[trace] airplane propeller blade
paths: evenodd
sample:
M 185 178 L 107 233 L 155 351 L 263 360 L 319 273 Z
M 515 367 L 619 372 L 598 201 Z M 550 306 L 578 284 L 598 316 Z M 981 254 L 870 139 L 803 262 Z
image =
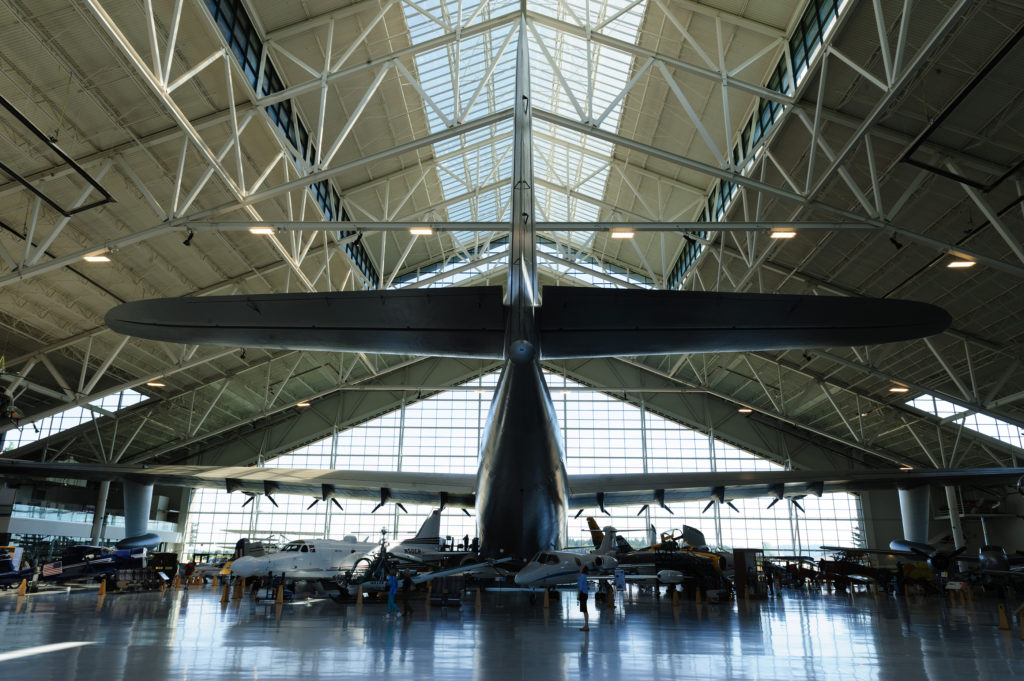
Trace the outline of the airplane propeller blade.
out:
M 800 504 L 796 499 L 792 499 L 791 502 L 800 512 L 805 512 L 805 511 Z
M 968 547 L 964 546 L 957 549 L 953 552 L 950 554 L 950 558 L 954 558 L 958 556 L 963 553 L 966 549 Z
M 644 504 L 641 508 L 636 515 L 639 516 L 643 513 L 648 509 L 648 505 Z
M 767 509 L 771 509 L 779 500 L 780 502 L 780 498 L 776 498 L 771 501 L 767 507 Z
M 332 497 L 331 500 L 334 505 L 340 510 L 344 510 L 339 501 L 336 499 Z
M 378 510 L 383 506 L 385 502 L 380 502 L 371 510 L 371 514 L 375 513 Z
M 408 513 L 408 512 L 402 503 L 400 503 L 396 502 L 396 506 L 400 509 L 401 509 L 403 513 Z
M 726 501 L 725 503 L 736 512 L 738 513 L 740 512 L 738 508 L 730 501 Z
M 711 501 L 709 501 L 702 511 L 702 513 L 704 513 L 711 508 L 715 501 L 713 498 Z
M 472 517 L 468 509 L 464 508 L 461 509 L 467 517 Z
M 312 502 L 312 503 L 307 506 L 306 510 L 309 510 L 313 508 L 316 504 L 320 502 L 320 499 L 316 498 L 314 498 Z
M 267 494 L 266 493 L 266 498 L 276 507 L 274 508 L 279 508 L 278 504 L 277 503 L 271 495 Z
M 249 495 L 247 499 L 243 502 L 242 507 L 243 508 L 247 506 L 248 504 L 252 503 L 255 498 L 255 496 L 253 495 Z
M 585 509 L 584 508 L 580 508 L 576 514 L 575 513 L 574 519 L 578 519 Z

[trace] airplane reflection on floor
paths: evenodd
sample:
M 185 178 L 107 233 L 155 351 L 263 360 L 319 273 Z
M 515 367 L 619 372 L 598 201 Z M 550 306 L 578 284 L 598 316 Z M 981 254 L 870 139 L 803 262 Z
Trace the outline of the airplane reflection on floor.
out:
M 111 595 L 99 604 L 94 593 L 55 594 L 47 599 L 0 598 L 0 657 L 26 648 L 87 642 L 91 644 L 3 662 L 3 678 L 57 678 L 67 681 L 119 678 L 171 679 L 369 677 L 382 673 L 401 678 L 500 681 L 507 679 L 620 679 L 638 673 L 650 678 L 940 680 L 959 678 L 1000 680 L 1024 676 L 1024 647 L 1015 632 L 1000 632 L 993 624 L 994 603 L 976 603 L 974 609 L 950 606 L 942 599 L 911 598 L 909 603 L 887 597 L 788 594 L 772 601 L 700 606 L 686 601 L 674 609 L 670 599 L 640 595 L 621 600 L 615 610 L 591 607 L 591 632 L 580 633 L 581 616 L 573 593 L 564 591 L 546 611 L 519 592 L 487 594 L 478 612 L 469 596 L 464 609 L 426 610 L 420 601 L 411 619 L 385 620 L 383 604 L 341 605 L 324 601 L 304 607 L 261 606 L 247 600 L 223 605 L 212 591 Z

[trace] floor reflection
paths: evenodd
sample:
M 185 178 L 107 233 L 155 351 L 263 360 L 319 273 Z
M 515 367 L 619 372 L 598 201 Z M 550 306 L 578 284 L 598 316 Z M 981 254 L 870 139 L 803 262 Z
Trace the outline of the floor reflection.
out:
M 940 599 L 792 594 L 768 601 L 715 605 L 684 602 L 675 607 L 669 598 L 634 593 L 620 599 L 615 609 L 591 606 L 591 632 L 579 632 L 582 621 L 573 593 L 564 593 L 545 609 L 521 593 L 488 593 L 477 610 L 470 594 L 464 608 L 428 611 L 419 602 L 411 619 L 386 619 L 383 604 L 341 605 L 329 601 L 265 606 L 247 600 L 221 604 L 217 592 L 194 591 L 106 596 L 102 601 L 89 591 L 18 599 L 0 595 L 0 653 L 67 641 L 89 641 L 93 644 L 0 663 L 0 678 L 79 680 L 225 678 L 330 678 L 384 674 L 397 678 L 552 681 L 618 679 L 639 674 L 653 678 L 923 680 L 962 678 L 999 680 L 1024 676 L 1024 648 L 1018 633 L 1000 632 L 994 625 L 994 603 L 956 606 Z

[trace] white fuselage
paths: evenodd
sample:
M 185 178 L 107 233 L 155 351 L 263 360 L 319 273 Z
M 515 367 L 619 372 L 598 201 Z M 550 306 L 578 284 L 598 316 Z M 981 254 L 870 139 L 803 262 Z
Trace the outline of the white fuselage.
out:
M 232 576 L 247 578 L 272 574 L 277 576 L 284 575 L 289 579 L 300 580 L 311 580 L 332 579 L 352 568 L 355 562 L 377 546 L 374 542 L 361 542 L 350 536 L 342 540 L 317 540 L 295 541 L 284 546 L 281 551 L 258 557 L 246 556 L 233 561 L 230 568 Z
M 617 559 L 610 555 L 596 553 L 582 554 L 565 551 L 543 551 L 536 555 L 516 574 L 515 581 L 518 585 L 528 587 L 543 587 L 573 584 L 577 582 L 581 567 L 587 566 L 588 576 L 594 576 L 611 571 L 618 565 Z

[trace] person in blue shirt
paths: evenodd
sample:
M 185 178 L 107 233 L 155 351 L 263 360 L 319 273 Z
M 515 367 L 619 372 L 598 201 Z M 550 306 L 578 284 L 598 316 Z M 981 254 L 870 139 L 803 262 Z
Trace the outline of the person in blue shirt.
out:
M 584 626 L 579 629 L 582 631 L 589 631 L 589 616 L 587 608 L 587 604 L 589 591 L 589 586 L 587 580 L 587 573 L 588 571 L 586 566 L 581 566 L 578 578 L 578 597 L 580 609 L 584 618 Z
M 395 596 L 398 590 L 398 581 L 393 571 L 390 571 L 387 576 L 386 580 L 387 594 L 387 609 L 386 616 L 390 616 L 393 611 L 397 617 L 399 614 L 399 610 L 395 602 Z

